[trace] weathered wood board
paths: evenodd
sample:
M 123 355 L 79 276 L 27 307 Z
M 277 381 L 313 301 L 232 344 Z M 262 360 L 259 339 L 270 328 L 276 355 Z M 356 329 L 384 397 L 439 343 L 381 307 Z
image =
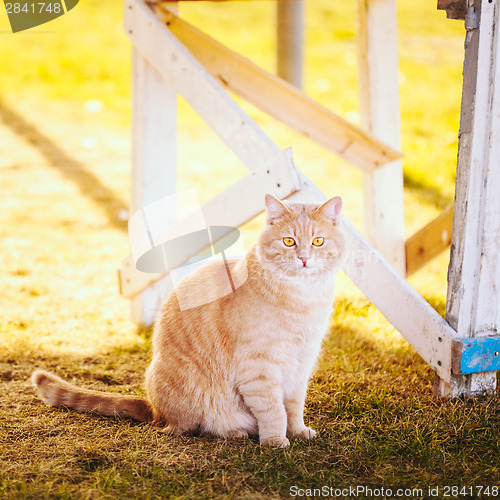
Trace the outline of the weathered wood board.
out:
M 453 217 L 453 204 L 444 210 L 441 214 L 418 231 L 406 240 L 406 272 L 407 276 L 412 274 L 417 271 L 432 259 L 450 246 L 451 240 Z
M 453 356 L 452 371 L 454 375 L 476 374 L 491 371 L 500 371 L 500 336 L 494 337 L 470 338 L 456 340 L 453 344 Z
M 466 22 L 467 30 L 464 69 L 464 78 L 455 201 L 450 265 L 448 275 L 448 287 L 446 317 L 455 330 L 457 338 L 476 338 L 496 336 L 500 333 L 500 263 L 498 257 L 498 250 L 500 243 L 500 207 L 498 194 L 500 190 L 500 65 L 497 60 L 500 55 L 500 14 L 497 4 L 484 0 L 475 4 L 468 14 Z M 496 389 L 496 373 L 486 373 L 453 377 L 450 384 L 440 382 L 436 384 L 436 395 L 455 397 L 494 393 Z
M 401 149 L 398 54 L 396 8 L 396 0 L 358 0 L 358 54 L 360 102 L 362 123 L 366 131 L 397 150 Z M 401 160 L 396 160 L 374 171 L 363 173 L 363 190 L 365 231 L 369 240 L 384 256 L 403 277 L 406 271 L 404 235 L 404 225 L 403 174 Z
M 445 10 L 449 19 L 454 19 L 465 20 L 467 14 L 468 6 L 468 0 L 437 0 L 437 10 Z
M 165 9 L 162 5 L 158 5 L 155 10 L 168 28 L 189 50 L 210 74 L 229 90 L 290 127 L 362 169 L 370 171 L 401 157 L 399 150 L 390 146 L 323 107 L 289 83 L 267 72 L 247 59 L 229 49 Z

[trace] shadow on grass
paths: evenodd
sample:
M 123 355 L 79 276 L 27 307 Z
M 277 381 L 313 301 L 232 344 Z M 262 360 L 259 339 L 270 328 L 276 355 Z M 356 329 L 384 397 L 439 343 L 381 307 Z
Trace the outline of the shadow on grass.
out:
M 419 175 L 405 171 L 404 174 L 404 188 L 414 192 L 420 202 L 423 203 L 434 206 L 440 209 L 444 209 L 454 201 L 452 197 L 444 194 L 440 188 L 428 180 Z
M 126 203 L 120 198 L 95 175 L 87 169 L 85 165 L 71 157 L 55 142 L 8 105 L 0 99 L 0 119 L 5 126 L 9 128 L 42 155 L 52 167 L 57 169 L 62 175 L 76 184 L 83 196 L 92 199 L 106 215 L 111 225 L 123 230 L 127 229 L 127 222 L 122 220 L 118 216 L 119 212 L 128 208 Z
M 20 346 L 2 360 L 1 370 L 10 370 L 12 375 L 0 381 L 0 427 L 5 428 L 0 449 L 0 491 L 7 499 L 25 491 L 25 496 L 59 496 L 77 498 L 87 495 L 120 498 L 270 498 L 289 497 L 294 488 L 335 488 L 362 485 L 374 487 L 408 486 L 426 488 L 431 485 L 457 484 L 494 485 L 500 461 L 500 442 L 498 434 L 500 403 L 495 397 L 463 401 L 437 401 L 432 398 L 430 370 L 412 349 L 399 340 L 371 329 L 372 306 L 361 302 L 352 309 L 341 303 L 336 312 L 336 320 L 326 339 L 321 363 L 310 385 L 306 410 L 306 423 L 319 431 L 319 437 L 311 443 L 294 441 L 287 451 L 259 447 L 254 440 L 222 440 L 209 436 L 188 436 L 170 437 L 157 433 L 151 426 L 50 408 L 39 401 L 27 380 L 35 366 L 55 371 L 59 375 L 89 388 L 141 395 L 144 370 L 149 362 L 150 330 L 138 329 L 138 335 L 147 340 L 131 348 L 114 350 L 94 357 L 73 355 L 53 355 L 48 351 Z

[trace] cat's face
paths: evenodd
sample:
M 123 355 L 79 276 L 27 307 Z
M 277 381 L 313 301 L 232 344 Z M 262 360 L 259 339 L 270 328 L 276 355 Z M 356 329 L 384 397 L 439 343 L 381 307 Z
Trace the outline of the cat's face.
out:
M 271 270 L 285 278 L 297 279 L 306 278 L 314 278 L 336 270 L 344 253 L 345 241 L 339 226 L 342 202 L 340 197 L 333 198 L 322 205 L 291 203 L 283 203 L 270 195 L 266 195 L 266 210 L 268 218 L 268 223 L 261 234 L 257 247 L 260 262 L 266 269 Z

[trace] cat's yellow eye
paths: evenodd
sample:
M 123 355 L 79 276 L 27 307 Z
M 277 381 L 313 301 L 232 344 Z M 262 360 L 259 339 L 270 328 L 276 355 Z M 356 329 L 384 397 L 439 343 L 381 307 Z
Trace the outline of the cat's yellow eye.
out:
M 285 237 L 284 239 L 283 237 L 283 242 L 287 247 L 291 247 L 295 245 L 296 243 L 294 239 L 290 237 Z
M 317 237 L 313 239 L 312 244 L 317 247 L 322 246 L 324 242 L 324 237 Z

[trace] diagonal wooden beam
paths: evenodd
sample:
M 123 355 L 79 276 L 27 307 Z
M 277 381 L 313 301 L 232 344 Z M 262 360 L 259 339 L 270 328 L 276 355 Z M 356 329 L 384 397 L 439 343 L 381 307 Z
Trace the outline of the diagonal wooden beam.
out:
M 411 275 L 432 259 L 450 246 L 453 218 L 453 204 L 444 210 L 441 214 L 409 238 L 405 243 L 406 251 L 406 274 Z
M 169 29 L 189 50 L 211 74 L 229 90 L 280 121 L 343 158 L 363 170 L 370 172 L 381 166 L 401 157 L 401 153 L 335 114 L 325 108 L 285 81 L 265 71 L 247 59 L 236 53 L 179 18 L 161 4 L 153 4 L 152 7 L 159 19 L 166 24 Z
M 348 257 L 343 269 L 347 275 L 353 282 L 413 347 L 417 352 L 443 380 L 449 381 L 451 377 L 452 355 L 452 343 L 456 333 L 451 327 L 404 278 L 399 275 L 392 267 L 366 240 L 348 221 L 344 219 L 343 226 L 347 239 L 349 251 Z

